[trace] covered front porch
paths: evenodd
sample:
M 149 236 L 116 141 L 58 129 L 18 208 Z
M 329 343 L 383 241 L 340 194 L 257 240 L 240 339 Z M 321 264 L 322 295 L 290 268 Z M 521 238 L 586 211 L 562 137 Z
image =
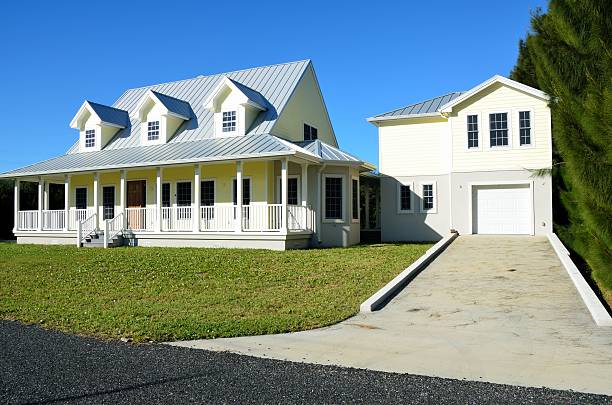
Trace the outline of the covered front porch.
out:
M 218 162 L 109 170 L 20 178 L 15 181 L 15 234 L 24 241 L 46 238 L 52 243 L 65 243 L 70 239 L 80 246 L 90 235 L 102 235 L 105 247 L 116 235 L 122 235 L 130 244 L 175 245 L 168 240 L 187 240 L 200 241 L 197 245 L 207 245 L 201 241 L 209 240 L 214 244 L 225 245 L 217 241 L 232 239 L 247 241 L 255 239 L 281 241 L 300 239 L 306 247 L 312 233 L 316 232 L 316 211 L 308 202 L 317 196 L 309 196 L 309 189 L 318 190 L 314 184 L 314 176 L 309 183 L 309 169 L 316 170 L 312 163 L 284 157 L 279 159 L 251 159 Z M 37 209 L 20 209 L 20 186 L 23 181 L 37 182 Z

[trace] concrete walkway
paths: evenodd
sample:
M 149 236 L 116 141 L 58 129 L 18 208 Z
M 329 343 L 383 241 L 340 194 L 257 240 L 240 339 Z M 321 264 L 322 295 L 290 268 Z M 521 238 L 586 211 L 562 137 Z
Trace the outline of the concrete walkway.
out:
M 178 346 L 237 353 L 286 360 L 364 368 L 375 370 L 484 381 L 517 385 L 566 389 L 612 395 L 612 328 L 597 327 L 545 237 L 461 236 L 454 242 L 392 301 L 383 310 L 369 314 L 360 314 L 332 327 L 290 334 L 181 342 L 173 343 Z

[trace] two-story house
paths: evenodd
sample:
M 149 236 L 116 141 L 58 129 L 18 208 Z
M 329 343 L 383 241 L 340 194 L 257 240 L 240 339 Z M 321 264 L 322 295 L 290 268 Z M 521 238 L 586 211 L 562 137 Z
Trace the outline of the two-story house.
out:
M 359 242 L 359 172 L 372 170 L 373 166 L 340 149 L 311 62 L 307 60 L 206 76 L 128 90 L 110 106 L 85 100 L 70 123 L 76 133 L 74 145 L 63 155 L 5 173 L 1 177 L 15 179 L 15 234 L 19 243 L 67 243 L 112 245 L 124 238 L 134 245 L 252 247 L 279 249 L 312 246 L 348 246 Z M 20 205 L 20 184 L 25 181 L 38 183 L 37 210 L 24 210 Z M 62 198 L 49 199 L 51 193 Z
M 450 93 L 375 116 L 367 120 L 379 128 L 379 169 L 381 173 L 381 238 L 386 241 L 405 240 L 414 241 L 439 239 L 453 229 L 463 234 L 545 234 L 552 231 L 552 188 L 550 175 L 534 175 L 536 169 L 549 169 L 552 164 L 551 121 L 546 93 L 500 76 L 495 76 L 465 92 Z

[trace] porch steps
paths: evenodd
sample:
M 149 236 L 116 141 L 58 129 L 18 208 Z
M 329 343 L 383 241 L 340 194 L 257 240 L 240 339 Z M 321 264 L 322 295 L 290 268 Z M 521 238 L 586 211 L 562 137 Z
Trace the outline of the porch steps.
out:
M 104 248 L 104 231 L 99 231 L 86 237 L 85 240 L 82 244 L 83 247 L 94 248 Z M 109 241 L 108 246 L 109 248 L 123 246 L 124 242 L 123 240 L 123 236 L 119 234 L 115 236 Z

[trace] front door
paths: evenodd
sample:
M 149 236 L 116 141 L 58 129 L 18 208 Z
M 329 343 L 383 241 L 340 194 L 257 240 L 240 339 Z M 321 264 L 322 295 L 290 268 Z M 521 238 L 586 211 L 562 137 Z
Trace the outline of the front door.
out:
M 128 228 L 133 229 L 146 229 L 146 210 L 142 209 L 146 206 L 146 180 L 139 180 L 135 181 L 127 181 L 127 216 Z
M 102 190 L 103 210 L 103 219 L 105 220 L 114 218 L 115 196 L 115 186 L 103 186 Z

